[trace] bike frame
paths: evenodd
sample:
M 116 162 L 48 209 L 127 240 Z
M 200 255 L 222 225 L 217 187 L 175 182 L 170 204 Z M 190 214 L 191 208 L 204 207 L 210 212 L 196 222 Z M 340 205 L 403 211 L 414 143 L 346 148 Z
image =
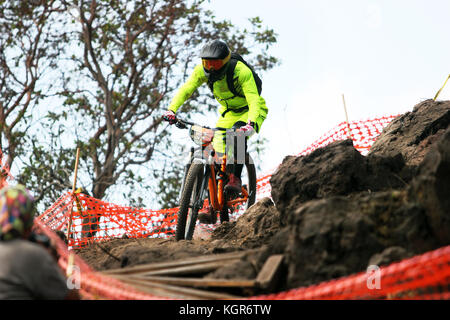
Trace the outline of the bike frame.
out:
M 237 204 L 246 202 L 249 196 L 247 191 L 243 186 L 241 190 L 243 196 L 237 199 L 229 200 L 225 203 L 224 186 L 224 178 L 226 174 L 226 160 L 227 158 L 225 154 L 221 159 L 221 164 L 219 174 L 220 179 L 217 182 L 216 175 L 215 164 L 209 164 L 210 171 L 210 175 L 208 181 L 208 185 L 209 195 L 211 203 L 210 204 L 215 211 L 221 211 L 225 206 L 230 207 Z
M 250 196 L 247 191 L 243 186 L 241 190 L 242 197 L 236 199 L 225 201 L 224 188 L 224 179 L 227 175 L 226 172 L 227 156 L 224 155 L 219 158 L 210 144 L 202 147 L 202 153 L 206 159 L 210 159 L 205 164 L 205 168 L 204 177 L 201 186 L 199 200 L 203 199 L 203 190 L 205 190 L 207 179 L 209 193 L 210 205 L 216 213 L 223 210 L 225 206 L 229 208 L 235 205 L 246 202 Z M 177 120 L 181 122 L 182 126 L 177 126 L 181 128 L 187 125 L 195 125 L 194 123 L 179 119 Z M 216 173 L 215 163 L 220 163 L 220 170 Z M 195 158 L 193 149 L 191 149 L 191 159 Z M 195 204 L 200 209 L 204 205 L 200 203 Z M 209 157 L 208 154 L 214 154 L 214 157 Z M 219 179 L 215 179 L 218 172 Z

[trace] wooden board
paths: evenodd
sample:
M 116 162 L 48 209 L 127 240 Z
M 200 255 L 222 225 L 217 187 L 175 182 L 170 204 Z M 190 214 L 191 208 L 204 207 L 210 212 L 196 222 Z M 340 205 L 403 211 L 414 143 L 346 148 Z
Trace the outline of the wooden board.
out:
M 256 279 L 256 282 L 259 287 L 263 289 L 272 289 L 275 284 L 277 280 L 277 276 L 281 267 L 283 259 L 283 255 L 271 255 L 266 261 L 259 273 Z
M 241 297 L 229 294 L 196 289 L 189 288 L 148 281 L 144 281 L 140 279 L 133 279 L 132 277 L 115 275 L 112 276 L 136 288 L 141 291 L 160 297 L 180 299 L 240 299 Z
M 223 279 L 196 278 L 178 277 L 151 276 L 133 275 L 129 278 L 142 281 L 149 282 L 164 283 L 172 285 L 184 286 L 197 287 L 217 287 L 230 288 L 234 287 L 245 288 L 250 288 L 255 287 L 256 283 L 255 280 L 245 280 Z
M 184 266 L 169 268 L 160 269 L 151 271 L 141 272 L 138 274 L 151 276 L 162 275 L 172 276 L 181 275 L 205 274 L 213 271 L 221 267 L 222 267 L 228 263 L 235 261 L 235 259 L 230 259 L 226 261 L 221 260 L 209 262 L 200 263 L 193 265 Z
M 256 250 L 249 250 L 223 254 L 215 254 L 211 255 L 185 259 L 167 262 L 144 264 L 125 268 L 113 269 L 100 272 L 108 275 L 117 274 L 144 274 L 158 270 L 160 270 L 198 265 L 206 263 L 215 262 L 221 262 L 225 264 L 233 262 L 248 253 Z
M 199 276 L 215 270 L 240 259 L 246 254 L 253 250 L 221 254 L 216 254 L 168 262 L 154 263 L 119 269 L 109 270 L 102 273 L 115 278 L 128 284 L 133 286 L 139 290 L 156 296 L 163 297 L 181 299 L 239 299 L 240 297 L 226 293 L 213 291 L 213 289 L 232 290 L 231 292 L 247 292 L 260 289 L 269 290 L 273 289 L 276 285 L 283 261 L 283 255 L 273 255 L 268 258 L 255 279 L 248 280 L 236 279 L 213 279 L 197 277 L 185 277 L 191 275 L 195 275 Z M 241 289 L 244 291 L 236 291 L 236 289 Z

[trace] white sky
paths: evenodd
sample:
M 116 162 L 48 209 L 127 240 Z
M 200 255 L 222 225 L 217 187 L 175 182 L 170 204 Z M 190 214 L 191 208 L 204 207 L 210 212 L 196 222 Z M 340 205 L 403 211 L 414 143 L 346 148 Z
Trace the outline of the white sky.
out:
M 237 26 L 248 27 L 247 19 L 258 15 L 269 28 L 273 28 L 278 35 L 278 42 L 270 52 L 281 59 L 282 65 L 262 74 L 264 96 L 269 110 L 269 115 L 262 127 L 261 134 L 270 140 L 263 165 L 263 170 L 270 170 L 277 166 L 286 155 L 297 153 L 345 119 L 342 98 L 344 93 L 350 121 L 411 111 L 415 104 L 434 96 L 450 72 L 450 0 L 315 0 L 301 1 L 285 0 L 217 1 L 211 0 L 208 6 L 219 18 L 231 20 Z M 439 100 L 450 100 L 450 82 L 439 96 Z

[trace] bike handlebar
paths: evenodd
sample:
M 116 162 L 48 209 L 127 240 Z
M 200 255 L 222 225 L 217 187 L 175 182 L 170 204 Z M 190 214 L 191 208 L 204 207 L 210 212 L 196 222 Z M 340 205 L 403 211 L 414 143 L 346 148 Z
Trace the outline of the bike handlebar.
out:
M 176 118 L 175 120 L 176 120 L 175 124 L 178 128 L 183 129 L 187 129 L 187 126 L 192 126 L 196 125 L 201 127 L 215 131 L 223 131 L 223 129 L 213 128 L 211 128 L 207 126 L 197 124 L 180 118 Z
M 198 125 L 194 123 L 180 118 L 176 118 L 175 120 L 176 120 L 175 124 L 178 128 L 183 129 L 187 129 L 188 124 L 189 126 Z
M 239 128 L 235 129 L 214 128 L 209 128 L 211 127 L 201 125 L 185 120 L 181 118 L 176 117 L 175 120 L 175 126 L 181 129 L 186 129 L 189 127 L 187 126 L 192 126 L 196 125 L 204 128 L 209 129 L 213 131 L 219 131 L 234 132 L 238 132 L 240 131 Z

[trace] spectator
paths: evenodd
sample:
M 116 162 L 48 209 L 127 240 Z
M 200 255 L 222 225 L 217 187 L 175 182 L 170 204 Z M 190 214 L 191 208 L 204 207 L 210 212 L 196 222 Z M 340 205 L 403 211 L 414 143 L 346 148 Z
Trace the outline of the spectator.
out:
M 72 299 L 80 299 L 77 291 L 68 289 L 66 280 L 54 257 L 40 244 L 29 241 L 35 213 L 34 200 L 28 191 L 21 185 L 6 187 L 0 191 L 0 300 L 8 299 L 13 300 L 45 299 L 49 300 Z

